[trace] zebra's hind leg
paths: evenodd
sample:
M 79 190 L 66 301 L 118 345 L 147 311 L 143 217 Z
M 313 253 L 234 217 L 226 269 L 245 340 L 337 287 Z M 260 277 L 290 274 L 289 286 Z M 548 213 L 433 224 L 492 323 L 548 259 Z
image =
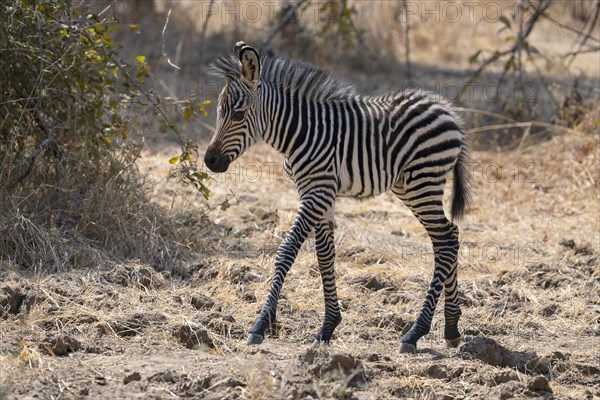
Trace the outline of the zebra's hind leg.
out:
M 457 262 L 459 245 L 458 241 L 459 235 L 459 231 L 457 226 L 451 223 L 452 232 L 450 235 L 452 239 L 455 243 L 456 253 L 450 272 L 445 281 L 445 307 L 444 311 L 445 319 L 445 325 L 444 336 L 448 347 L 459 347 L 461 335 L 458 329 L 458 321 L 462 313 L 460 308 L 458 296 Z
M 323 285 L 325 310 L 323 324 L 315 340 L 316 344 L 323 342 L 329 342 L 336 327 L 341 321 L 341 315 L 337 297 L 334 266 L 335 250 L 334 236 L 333 234 L 334 224 L 332 220 L 324 220 L 315 227 L 315 241 L 317 258 Z
M 457 227 L 447 219 L 444 213 L 442 201 L 444 182 L 431 182 L 427 185 L 420 184 L 418 190 L 407 190 L 403 188 L 394 188 L 394 193 L 399 196 L 425 228 L 432 242 L 433 246 L 435 263 L 433 275 L 423 306 L 416 320 L 411 328 L 403 337 L 401 341 L 401 352 L 407 353 L 416 351 L 417 342 L 421 337 L 429 333 L 433 316 L 441 293 L 445 289 L 446 297 L 445 318 L 445 338 L 449 346 L 456 347 L 460 341 L 460 334 L 458 330 L 458 322 L 460 315 L 460 309 L 458 303 L 456 271 L 459 245 Z

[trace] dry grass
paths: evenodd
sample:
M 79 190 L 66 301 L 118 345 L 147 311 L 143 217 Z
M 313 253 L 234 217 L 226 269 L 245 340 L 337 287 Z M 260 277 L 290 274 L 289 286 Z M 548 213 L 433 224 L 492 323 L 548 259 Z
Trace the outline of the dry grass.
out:
M 322 291 L 312 239 L 307 242 L 287 278 L 279 308 L 279 331 L 258 349 L 244 346 L 245 335 L 268 291 L 276 248 L 295 218 L 298 196 L 280 167 L 282 158 L 264 144 L 250 149 L 228 175 L 215 175 L 209 203 L 198 193 L 170 181 L 168 159 L 179 151 L 159 137 L 149 142 L 138 165 L 140 180 L 104 180 L 99 190 L 68 194 L 70 213 L 56 214 L 53 188 L 41 188 L 34 196 L 10 197 L 0 218 L 0 251 L 4 259 L 0 269 L 0 398 L 81 398 L 189 397 L 198 398 L 452 398 L 503 398 L 510 394 L 525 397 L 543 394 L 531 388 L 535 374 L 545 373 L 556 398 L 599 398 L 598 343 L 600 227 L 598 193 L 600 189 L 598 111 L 593 109 L 574 130 L 553 136 L 544 143 L 525 141 L 519 152 L 476 151 L 472 168 L 474 203 L 461 228 L 460 276 L 464 315 L 460 324 L 466 341 L 482 336 L 494 339 L 513 352 L 536 352 L 541 369 L 530 371 L 501 367 L 462 358 L 462 354 L 443 346 L 443 313 L 437 312 L 431 334 L 421 340 L 419 353 L 408 357 L 397 353 L 399 340 L 420 307 L 432 269 L 431 246 L 425 233 L 406 207 L 390 193 L 361 202 L 343 198 L 336 204 L 336 231 L 338 292 L 344 318 L 331 345 L 314 350 L 309 347 L 322 319 Z M 473 48 L 493 46 L 503 40 L 495 25 L 433 25 L 429 31 L 413 25 L 413 62 L 462 69 Z M 360 22 L 375 42 L 389 44 L 384 57 L 403 63 L 402 30 L 380 29 L 391 21 L 398 6 L 392 1 L 373 6 L 356 2 Z M 217 54 L 241 37 L 258 40 L 269 28 L 244 25 L 222 25 L 214 18 L 208 28 Z M 402 76 L 351 73 L 364 91 L 380 91 L 401 86 Z M 344 51 L 323 39 L 307 58 L 327 63 Z M 172 28 L 184 13 L 198 21 L 198 2 L 173 3 Z M 172 91 L 190 90 L 190 69 L 166 80 Z M 191 65 L 196 57 L 184 47 L 196 39 L 185 37 L 178 64 Z M 343 356 L 363 366 L 338 372 L 332 360 Z M 378 291 L 363 288 L 373 277 L 385 286 Z M 598 62 L 588 60 L 576 65 L 584 74 Z M 367 372 L 366 382 L 356 385 L 353 380 L 355 373 Z M 36 218 L 24 217 L 23 209 L 37 209 Z M 14 260 L 29 259 L 26 273 Z M 137 371 L 141 379 L 123 383 Z M 77 180 L 83 175 L 73 173 L 64 179 Z M 149 54 L 134 45 L 135 53 Z M 59 216 L 64 225 L 54 223 Z
M 344 199 L 338 202 L 336 235 L 338 290 L 344 318 L 331 345 L 314 351 L 309 347 L 322 319 L 321 286 L 311 239 L 305 246 L 287 278 L 280 304 L 278 337 L 269 339 L 258 349 L 249 349 L 242 342 L 268 289 L 276 246 L 294 218 L 297 196 L 282 175 L 257 182 L 235 178 L 214 185 L 208 216 L 217 223 L 209 252 L 177 273 L 159 272 L 139 262 L 116 265 L 110 270 L 85 270 L 56 275 L 23 276 L 3 271 L 2 290 L 10 286 L 25 296 L 20 313 L 1 320 L 3 377 L 12 376 L 2 384 L 10 399 L 33 393 L 78 395 L 85 392 L 95 397 L 184 396 L 261 399 L 268 398 L 302 398 L 309 394 L 327 398 L 438 398 L 444 395 L 460 398 L 500 397 L 503 390 L 528 396 L 536 372 L 516 371 L 458 357 L 456 351 L 443 348 L 443 315 L 437 312 L 432 332 L 420 342 L 420 353 L 407 357 L 397 353 L 398 342 L 420 306 L 431 271 L 431 248 L 422 228 L 399 201 L 389 194 L 361 202 Z M 493 338 L 513 352 L 536 352 L 557 398 L 594 398 L 597 394 L 598 373 L 594 366 L 598 357 L 597 338 L 599 229 L 590 216 L 598 215 L 598 134 L 581 127 L 581 133 L 565 135 L 517 153 L 474 152 L 474 206 L 461 226 L 462 242 L 460 278 L 464 313 L 461 325 L 466 340 L 481 336 Z M 144 170 L 160 182 L 154 202 L 175 212 L 185 212 L 196 201 L 191 193 L 181 193 L 167 180 L 168 170 L 165 158 L 171 149 L 163 147 L 146 156 Z M 351 373 L 323 373 L 336 356 L 360 362 L 369 379 L 355 388 Z M 280 159 L 271 149 L 258 145 L 240 160 L 255 167 Z M 362 288 L 373 277 L 385 287 L 376 291 Z M 50 352 L 61 351 L 60 340 L 78 348 L 62 347 L 70 356 L 53 357 Z M 514 177 L 510 172 L 533 161 L 535 174 L 522 170 Z M 142 380 L 124 384 L 124 377 L 139 372 Z M 481 172 L 486 164 L 501 168 L 493 174 Z M 191 329 L 194 335 L 182 337 L 182 329 Z M 199 294 L 214 302 L 204 306 Z M 574 239 L 574 248 L 570 249 L 564 239 Z M 10 382 L 28 382 L 24 387 Z

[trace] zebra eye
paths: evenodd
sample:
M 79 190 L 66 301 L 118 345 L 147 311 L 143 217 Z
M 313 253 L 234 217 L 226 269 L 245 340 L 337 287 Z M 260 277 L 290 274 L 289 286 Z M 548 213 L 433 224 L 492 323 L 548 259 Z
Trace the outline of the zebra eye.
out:
M 244 119 L 245 114 L 245 110 L 235 110 L 232 115 L 232 119 L 235 121 L 240 121 Z

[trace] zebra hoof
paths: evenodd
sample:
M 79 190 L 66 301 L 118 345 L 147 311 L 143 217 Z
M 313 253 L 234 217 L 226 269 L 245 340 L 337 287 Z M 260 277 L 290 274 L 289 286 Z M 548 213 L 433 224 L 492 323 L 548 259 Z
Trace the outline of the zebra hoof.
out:
M 254 333 L 249 333 L 247 340 L 247 345 L 257 345 L 261 344 L 264 340 L 264 336 Z
M 452 339 L 446 339 L 446 343 L 447 347 L 451 348 L 455 348 L 459 346 L 460 342 L 460 335 L 458 338 Z
M 412 344 L 408 343 L 402 342 L 400 346 L 400 353 L 408 354 L 412 354 L 416 353 L 416 346 Z

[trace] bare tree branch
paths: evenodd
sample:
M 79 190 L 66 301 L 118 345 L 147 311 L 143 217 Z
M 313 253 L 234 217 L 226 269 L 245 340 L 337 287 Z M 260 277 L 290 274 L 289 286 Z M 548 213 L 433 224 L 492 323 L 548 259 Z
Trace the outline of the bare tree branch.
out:
M 578 35 L 579 36 L 583 36 L 584 34 L 583 32 L 579 31 L 574 28 L 564 24 L 546 14 L 544 14 L 544 18 L 554 24 L 562 28 Z M 590 36 L 590 38 L 589 39 L 600 43 L 600 39 Z
M 410 36 L 409 38 L 410 31 L 408 9 L 407 0 L 402 0 L 402 8 L 405 20 L 404 28 L 405 44 L 405 58 L 407 69 L 407 78 L 411 80 L 412 70 L 410 54 L 411 49 L 410 48 Z
M 198 64 L 201 66 L 203 65 L 204 51 L 205 53 L 206 44 L 205 42 L 209 19 L 212 14 L 212 10 L 215 2 L 215 0 L 210 0 L 209 4 L 208 5 L 208 11 L 203 24 L 200 39 L 200 55 Z
M 591 34 L 594 28 L 598 28 L 596 24 L 598 20 L 600 13 L 600 0 L 598 0 L 596 4 L 596 10 L 591 23 L 588 30 L 587 34 L 583 38 L 579 44 L 578 48 L 571 55 L 571 57 L 567 65 L 569 68 L 573 62 L 578 54 L 580 54 L 580 51 L 586 43 L 591 37 Z
M 300 0 L 295 4 L 290 6 L 282 17 L 280 23 L 275 27 L 271 31 L 266 38 L 261 41 L 261 47 L 266 47 L 273 39 L 291 20 L 295 15 L 298 9 L 304 5 L 308 0 Z

